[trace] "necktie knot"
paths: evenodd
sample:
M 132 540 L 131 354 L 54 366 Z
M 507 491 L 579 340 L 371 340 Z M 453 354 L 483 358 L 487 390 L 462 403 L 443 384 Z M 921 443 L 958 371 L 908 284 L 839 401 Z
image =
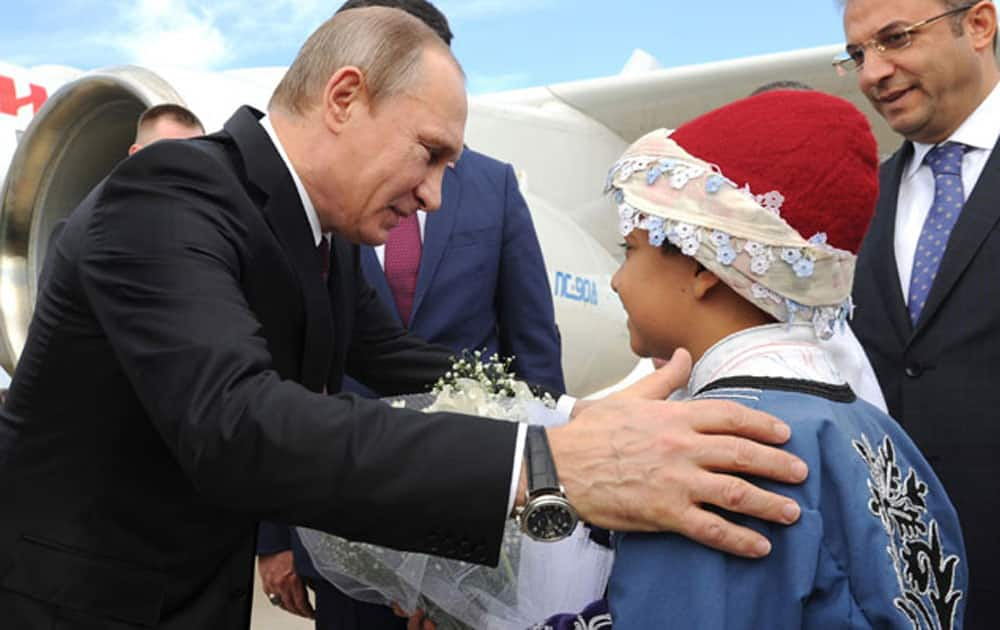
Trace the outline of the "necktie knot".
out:
M 944 174 L 961 176 L 962 159 L 966 149 L 966 145 L 956 142 L 947 142 L 936 146 L 927 153 L 925 160 L 935 176 Z

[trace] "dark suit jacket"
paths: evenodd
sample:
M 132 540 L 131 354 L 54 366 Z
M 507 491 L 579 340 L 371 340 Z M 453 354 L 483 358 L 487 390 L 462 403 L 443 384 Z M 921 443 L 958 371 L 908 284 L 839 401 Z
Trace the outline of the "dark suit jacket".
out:
M 240 109 L 219 134 L 191 141 L 156 143 L 124 162 L 74 211 L 56 245 L 50 277 L 42 291 L 0 423 L 0 606 L 4 627 L 49 628 L 67 614 L 86 618 L 68 627 L 247 628 L 256 522 L 263 519 L 304 525 L 379 544 L 489 563 L 498 558 L 517 427 L 506 422 L 398 410 L 348 394 L 332 396 L 347 372 L 387 394 L 418 390 L 448 367 L 448 350 L 429 346 L 399 328 L 361 276 L 358 248 L 335 236 L 329 284 L 322 286 L 318 253 L 290 175 L 252 110 Z
M 450 347 L 453 351 L 485 349 L 487 353 L 516 358 L 511 367 L 519 377 L 558 393 L 565 391 L 561 362 L 561 345 L 545 266 L 531 217 L 511 166 L 466 148 L 454 168 L 445 171 L 441 209 L 427 215 L 415 298 L 409 329 L 421 338 Z M 320 579 L 294 531 L 267 522 L 261 526 L 257 552 L 266 554 L 293 549 L 299 575 Z M 363 273 L 399 325 L 401 320 L 383 271 L 372 246 L 360 247 Z M 345 389 L 370 397 L 373 390 L 349 378 Z
M 854 298 L 857 308 L 852 327 L 868 353 L 886 397 L 890 414 L 904 426 L 933 466 L 954 503 L 962 523 L 970 567 L 970 597 L 966 628 L 984 627 L 986 612 L 997 607 L 1000 594 L 1000 490 L 997 483 L 1000 478 L 1000 300 L 1000 148 L 995 148 L 952 233 L 926 305 L 916 326 L 911 325 L 899 282 L 893 244 L 899 181 L 913 147 L 908 143 L 881 167 L 879 204 L 859 255 L 855 279 Z
M 51 274 L 52 262 L 56 249 L 56 244 L 62 232 L 65 228 L 67 220 L 62 218 L 54 224 L 48 240 L 48 245 L 43 262 L 42 268 L 40 269 L 37 281 L 37 292 L 40 294 L 48 283 Z

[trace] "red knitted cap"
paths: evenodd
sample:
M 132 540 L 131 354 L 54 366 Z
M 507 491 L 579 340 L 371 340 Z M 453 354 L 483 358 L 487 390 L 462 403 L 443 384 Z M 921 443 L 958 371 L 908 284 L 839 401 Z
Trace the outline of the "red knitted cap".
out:
M 847 101 L 821 92 L 797 90 L 775 90 L 740 100 L 703 115 L 681 126 L 670 137 L 692 155 L 718 166 L 723 174 L 739 186 L 747 184 L 756 196 L 776 191 L 785 197 L 779 214 L 806 239 L 819 232 L 826 232 L 830 245 L 857 253 L 874 211 L 878 192 L 878 158 L 876 142 L 866 117 Z

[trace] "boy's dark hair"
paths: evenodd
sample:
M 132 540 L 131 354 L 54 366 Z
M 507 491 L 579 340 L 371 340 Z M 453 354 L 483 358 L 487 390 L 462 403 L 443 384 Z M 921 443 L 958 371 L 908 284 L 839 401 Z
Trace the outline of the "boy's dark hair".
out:
M 664 240 L 660 247 L 661 251 L 666 255 L 684 254 L 683 253 L 680 248 L 674 245 L 668 240 Z
M 660 247 L 662 253 L 669 256 L 678 255 L 685 255 L 681 249 L 675 245 L 674 245 L 668 240 L 664 240 Z M 697 264 L 695 272 L 696 276 L 700 271 L 708 270 L 702 264 L 701 262 L 696 260 Z
M 347 0 L 337 11 L 337 13 L 347 10 L 374 6 L 392 8 L 402 10 L 419 19 L 436 32 L 449 47 L 453 38 L 446 16 L 432 4 L 426 0 Z

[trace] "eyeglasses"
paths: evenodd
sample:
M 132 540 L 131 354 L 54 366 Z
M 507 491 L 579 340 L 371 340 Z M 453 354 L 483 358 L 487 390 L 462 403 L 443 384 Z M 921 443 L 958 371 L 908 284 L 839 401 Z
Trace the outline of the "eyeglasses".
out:
M 946 17 L 958 14 L 969 10 L 980 2 L 972 2 L 908 26 L 903 27 L 896 25 L 889 26 L 878 32 L 870 41 L 846 46 L 845 51 L 837 55 L 832 62 L 839 75 L 844 76 L 850 72 L 859 70 L 863 67 L 865 59 L 865 50 L 870 47 L 880 54 L 891 51 L 904 49 L 911 44 L 913 34 L 920 29 Z

